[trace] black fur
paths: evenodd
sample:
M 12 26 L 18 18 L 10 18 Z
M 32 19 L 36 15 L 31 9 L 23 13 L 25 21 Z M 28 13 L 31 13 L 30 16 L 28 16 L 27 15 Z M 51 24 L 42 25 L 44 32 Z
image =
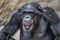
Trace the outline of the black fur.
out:
M 23 29 L 22 29 L 22 19 L 23 17 L 21 16 L 22 14 L 21 14 L 21 11 L 18 11 L 12 15 L 11 19 L 2 30 L 0 34 L 0 40 L 6 40 L 7 37 L 9 38 L 11 36 L 20 28 L 21 29 L 21 35 L 20 38 L 21 40 L 54 40 L 54 38 L 52 38 L 53 37 L 53 34 L 51 30 L 51 24 L 56 23 L 58 19 L 59 20 L 58 17 L 55 12 L 52 8 L 48 8 L 47 6 L 44 10 L 47 10 L 45 11 L 46 14 L 45 14 L 42 11 L 43 15 L 41 14 L 41 15 L 38 15 L 38 19 L 37 20 L 38 23 L 35 24 L 37 26 L 33 28 L 32 32 L 29 32 L 27 33 L 27 37 L 25 38 L 25 36 L 23 35 L 23 33 L 26 33 L 26 32 L 23 31 Z M 2 36 L 4 36 L 3 39 Z M 37 24 L 37 25 L 36 24 Z

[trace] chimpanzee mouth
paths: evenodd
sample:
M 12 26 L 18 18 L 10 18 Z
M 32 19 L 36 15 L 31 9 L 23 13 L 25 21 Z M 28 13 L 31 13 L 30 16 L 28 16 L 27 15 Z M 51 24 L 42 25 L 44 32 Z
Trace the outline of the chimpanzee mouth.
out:
M 26 29 L 29 29 L 31 26 L 31 24 L 29 23 L 25 23 L 24 25 Z

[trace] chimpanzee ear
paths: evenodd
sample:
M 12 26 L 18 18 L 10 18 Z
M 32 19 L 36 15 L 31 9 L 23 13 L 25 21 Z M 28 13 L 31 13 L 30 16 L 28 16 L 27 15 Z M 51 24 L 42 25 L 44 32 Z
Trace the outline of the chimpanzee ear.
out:
M 22 15 L 21 10 L 21 9 L 20 7 L 17 11 L 20 13 L 17 15 L 21 16 Z
M 17 10 L 21 12 L 21 8 L 20 8 Z

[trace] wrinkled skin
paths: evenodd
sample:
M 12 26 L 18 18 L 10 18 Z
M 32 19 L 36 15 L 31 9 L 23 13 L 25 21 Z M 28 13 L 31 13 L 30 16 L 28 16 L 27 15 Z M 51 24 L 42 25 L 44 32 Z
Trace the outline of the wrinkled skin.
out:
M 26 30 L 26 28 L 23 28 L 23 24 L 24 23 L 23 20 L 25 16 L 24 16 L 24 14 L 23 14 L 20 11 L 18 11 L 16 13 L 13 14 L 13 16 L 11 17 L 11 20 L 9 21 L 9 23 L 6 24 L 6 26 L 2 29 L 2 31 L 0 32 L 0 40 L 6 40 L 8 36 L 8 38 L 14 34 L 20 28 L 21 31 L 20 40 L 55 40 L 55 37 L 54 36 L 55 34 L 54 34 L 54 31 L 52 29 L 53 24 L 55 25 L 55 23 L 57 22 L 57 20 L 59 20 L 58 17 L 55 13 L 54 11 L 49 11 L 50 9 L 48 8 L 48 9 L 47 8 L 43 10 L 46 10 L 47 9 L 47 11 L 45 12 L 44 13 L 42 12 L 43 14 L 39 15 L 40 13 L 37 15 L 29 13 L 25 15 L 33 15 L 31 16 L 33 20 L 33 27 L 31 26 L 29 29 Z M 45 15 L 44 13 L 46 13 Z M 49 15 L 51 15 L 50 17 Z M 54 13 L 52 14 L 52 13 Z M 55 27 L 57 27 L 55 26 Z M 48 9 L 49 9 L 49 10 Z M 49 12 L 48 12 L 49 11 Z M 47 12 L 47 13 L 46 12 Z M 47 14 L 48 14 L 48 15 Z M 33 17 L 32 16 L 33 16 Z M 58 26 L 58 25 L 57 25 Z M 32 27 L 32 28 L 31 27 Z M 53 28 L 54 29 L 54 28 Z M 56 28 L 57 29 L 57 28 Z M 57 30 L 58 31 L 58 30 Z M 56 34 L 57 35 L 57 34 Z M 58 38 L 59 39 L 59 38 Z M 12 39 L 11 40 L 12 40 Z M 14 39 L 13 40 L 14 40 Z

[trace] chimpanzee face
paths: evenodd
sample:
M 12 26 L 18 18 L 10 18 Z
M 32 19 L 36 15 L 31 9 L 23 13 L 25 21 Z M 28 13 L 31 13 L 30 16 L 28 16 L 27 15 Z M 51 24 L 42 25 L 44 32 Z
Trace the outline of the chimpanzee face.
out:
M 31 31 L 33 29 L 34 25 L 35 22 L 36 24 L 37 16 L 33 13 L 29 13 L 31 12 L 27 13 L 24 13 L 23 16 L 23 31 Z

